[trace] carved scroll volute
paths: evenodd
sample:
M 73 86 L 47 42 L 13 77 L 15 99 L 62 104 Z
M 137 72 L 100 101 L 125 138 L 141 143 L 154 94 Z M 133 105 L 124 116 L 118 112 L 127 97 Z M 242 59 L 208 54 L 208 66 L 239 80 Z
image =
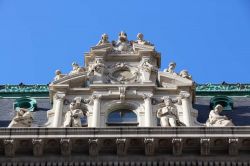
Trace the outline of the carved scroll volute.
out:
M 89 139 L 88 144 L 89 142 L 89 155 L 92 156 L 97 156 L 99 153 L 99 143 L 98 139 Z
M 4 142 L 4 152 L 6 157 L 14 157 L 15 155 L 16 146 L 15 145 L 15 140 L 13 139 L 5 139 Z
M 37 156 L 42 156 L 43 154 L 44 147 L 44 143 L 42 139 L 32 139 L 33 149 L 33 155 L 39 157 Z

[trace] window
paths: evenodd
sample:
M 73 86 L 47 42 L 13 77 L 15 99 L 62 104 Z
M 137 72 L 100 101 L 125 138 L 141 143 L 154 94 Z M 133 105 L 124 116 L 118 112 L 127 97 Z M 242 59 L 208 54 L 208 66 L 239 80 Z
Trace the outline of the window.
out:
M 233 109 L 233 101 L 230 97 L 224 96 L 216 96 L 212 98 L 211 97 L 210 104 L 211 109 L 214 109 L 215 106 L 219 104 L 223 106 L 223 111 L 232 111 Z
M 107 124 L 107 125 L 112 126 L 137 126 L 138 124 L 137 120 L 137 116 L 132 110 L 126 109 L 121 109 L 113 111 L 108 115 Z
M 17 101 L 15 101 L 13 106 L 16 111 L 19 111 L 20 108 L 24 108 L 29 110 L 30 111 L 35 111 L 33 110 L 37 108 L 37 104 L 36 100 L 32 98 L 28 98 L 24 97 L 25 98 L 19 98 L 15 100 Z

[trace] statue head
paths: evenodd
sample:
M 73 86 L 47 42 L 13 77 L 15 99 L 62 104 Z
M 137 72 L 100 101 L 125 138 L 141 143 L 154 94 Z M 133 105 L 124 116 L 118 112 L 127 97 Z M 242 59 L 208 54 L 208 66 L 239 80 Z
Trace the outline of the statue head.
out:
M 127 34 L 125 32 L 121 31 L 119 34 L 119 40 L 122 42 L 126 42 L 127 40 Z
M 222 112 L 223 110 L 223 106 L 219 104 L 217 104 L 214 109 L 215 112 L 218 113 Z
M 70 110 L 74 110 L 76 106 L 76 104 L 73 100 L 70 104 Z
M 169 65 L 169 69 L 175 69 L 176 65 L 176 63 L 174 62 L 170 62 Z
M 166 106 L 172 106 L 173 104 L 173 103 L 172 99 L 168 96 L 166 97 L 164 97 L 164 102 Z
M 190 78 L 190 76 L 187 70 L 182 70 L 179 75 L 184 78 Z
M 55 75 L 59 75 L 62 74 L 60 70 L 56 70 L 55 73 Z
M 138 41 L 139 40 L 143 40 L 144 36 L 142 33 L 138 33 L 137 36 Z
M 79 65 L 75 62 L 72 63 L 73 70 L 77 70 L 75 69 L 79 68 Z
M 104 41 L 108 41 L 108 36 L 106 33 L 102 34 L 101 40 L 102 39 Z

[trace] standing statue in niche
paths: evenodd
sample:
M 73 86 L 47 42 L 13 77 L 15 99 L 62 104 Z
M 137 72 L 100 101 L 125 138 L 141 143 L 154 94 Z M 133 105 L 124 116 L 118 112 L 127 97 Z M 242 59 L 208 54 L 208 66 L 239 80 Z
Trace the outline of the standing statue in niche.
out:
M 138 33 L 137 38 L 137 40 L 133 43 L 135 43 L 143 45 L 149 45 L 153 46 L 153 44 L 152 44 L 148 41 L 144 40 L 144 35 L 142 33 Z
M 155 67 L 155 66 L 151 64 L 150 59 L 144 59 L 140 65 L 141 66 L 139 66 L 142 72 L 141 71 L 142 77 L 142 81 L 145 82 L 155 82 L 156 80 L 156 76 L 158 71 L 157 67 Z M 155 78 L 152 78 L 153 75 Z
M 163 70 L 165 71 L 164 72 L 170 73 L 171 74 L 176 75 L 178 74 L 174 72 L 176 71 L 174 71 L 176 66 L 176 63 L 174 62 L 170 62 L 168 68 Z
M 157 118 L 161 119 L 160 120 L 160 123 L 162 127 L 174 127 L 182 125 L 184 125 L 179 121 L 177 113 L 177 109 L 173 102 L 173 100 L 169 97 L 164 97 L 164 102 L 165 106 L 162 108 L 158 109 L 157 114 Z
M 31 127 L 33 121 L 33 117 L 31 112 L 28 110 L 23 108 L 19 108 L 21 109 L 16 113 L 16 115 L 12 120 L 8 127 Z
M 105 44 L 110 43 L 108 40 L 108 35 L 104 33 L 103 35 L 102 33 L 101 39 L 96 46 L 104 45 Z
M 103 75 L 105 68 L 105 64 L 104 66 L 103 60 L 98 58 L 99 59 L 96 59 L 94 64 L 90 65 L 89 68 L 88 74 L 89 76 L 93 76 L 93 78 L 92 78 L 94 83 L 103 83 L 104 81 L 104 73 Z
M 209 114 L 209 117 L 205 125 L 208 127 L 221 127 L 230 126 L 234 126 L 233 122 L 230 120 L 225 116 L 220 115 L 220 114 L 223 110 L 223 106 L 219 104 L 215 106 L 214 110 L 211 110 Z
M 81 109 L 77 108 L 77 104 L 76 101 L 74 101 L 70 103 L 70 108 L 65 115 L 65 118 L 63 126 L 66 127 L 82 127 L 81 121 L 81 117 L 83 117 L 83 111 Z
M 82 68 L 75 62 L 73 62 L 72 65 L 72 71 L 68 74 L 71 75 L 82 73 L 84 72 L 84 68 Z

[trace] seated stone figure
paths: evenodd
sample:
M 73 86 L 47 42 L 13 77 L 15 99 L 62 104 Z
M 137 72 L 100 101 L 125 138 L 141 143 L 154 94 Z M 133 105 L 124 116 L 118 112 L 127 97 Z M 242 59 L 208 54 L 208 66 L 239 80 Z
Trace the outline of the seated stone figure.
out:
M 177 113 L 177 109 L 174 105 L 172 99 L 168 97 L 164 98 L 164 101 L 165 107 L 158 109 L 157 113 L 157 117 L 160 118 L 160 123 L 162 127 L 176 127 L 177 125 L 178 118 Z
M 16 115 L 12 120 L 8 127 L 31 127 L 31 125 L 33 121 L 33 117 L 31 112 L 26 109 L 22 108 L 20 108 L 20 109 L 16 114 Z
M 234 126 L 234 125 L 231 120 L 230 120 L 225 116 L 220 115 L 221 111 L 222 113 L 223 107 L 219 104 L 215 106 L 214 110 L 211 110 L 209 114 L 209 117 L 206 123 L 206 126 L 209 127 L 221 127 L 230 126 Z
M 84 72 L 84 68 L 82 68 L 75 62 L 72 63 L 72 68 L 73 68 L 71 72 L 70 71 L 69 75 L 78 74 Z
M 76 108 L 76 102 L 74 101 L 70 103 L 70 108 L 65 115 L 64 123 L 63 126 L 66 127 L 82 127 L 81 121 L 81 117 L 83 117 L 83 113 L 81 109 Z

